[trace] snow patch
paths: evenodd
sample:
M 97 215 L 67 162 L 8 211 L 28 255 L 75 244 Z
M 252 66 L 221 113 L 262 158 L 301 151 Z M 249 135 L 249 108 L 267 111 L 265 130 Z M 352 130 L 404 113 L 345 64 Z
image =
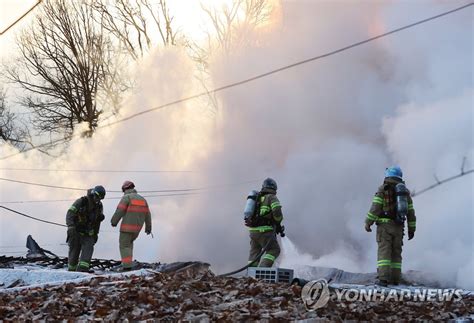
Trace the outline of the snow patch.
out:
M 96 277 L 125 277 L 133 275 L 139 276 L 149 275 L 153 273 L 145 269 L 121 273 L 93 274 L 77 272 L 71 272 L 59 269 L 39 269 L 36 267 L 21 267 L 23 268 L 9 269 L 4 269 L 0 270 L 0 293 L 15 291 L 37 287 L 54 286 L 59 286 L 65 283 L 81 283 L 89 281 Z M 18 280 L 21 280 L 21 286 L 18 287 L 6 288 Z

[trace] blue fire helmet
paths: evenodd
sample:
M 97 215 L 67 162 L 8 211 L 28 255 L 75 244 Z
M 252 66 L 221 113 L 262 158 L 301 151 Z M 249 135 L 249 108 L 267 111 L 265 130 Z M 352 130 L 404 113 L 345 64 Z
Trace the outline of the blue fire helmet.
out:
M 276 191 L 277 189 L 277 185 L 276 181 L 271 178 L 266 178 L 268 179 L 265 179 L 262 185 L 262 189 L 267 188 L 272 189 Z
M 91 194 L 97 195 L 100 199 L 104 199 L 105 195 L 106 195 L 106 191 L 104 187 L 100 185 L 96 186 L 92 189 Z
M 401 168 L 398 166 L 392 166 L 387 168 L 386 167 L 385 173 L 385 177 L 396 177 L 402 179 L 403 175 Z

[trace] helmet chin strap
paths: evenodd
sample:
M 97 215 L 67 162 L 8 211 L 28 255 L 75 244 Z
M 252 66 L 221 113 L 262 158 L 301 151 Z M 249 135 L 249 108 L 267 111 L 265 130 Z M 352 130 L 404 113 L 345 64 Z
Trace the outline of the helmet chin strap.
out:
M 99 204 L 100 200 L 101 200 L 99 196 L 93 191 L 92 194 L 92 198 L 95 204 Z

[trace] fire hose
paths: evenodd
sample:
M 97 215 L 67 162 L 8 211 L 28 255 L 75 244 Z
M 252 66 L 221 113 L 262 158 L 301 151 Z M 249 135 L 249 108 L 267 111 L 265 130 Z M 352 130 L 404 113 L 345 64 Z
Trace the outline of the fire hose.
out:
M 273 242 L 277 237 L 277 233 L 274 229 L 273 234 L 274 232 L 273 238 L 268 240 L 268 241 L 257 256 L 251 261 L 249 261 L 249 263 L 243 267 L 228 273 L 217 275 L 217 277 L 223 277 L 232 275 L 240 272 L 250 267 L 254 263 L 259 260 L 262 255 L 267 251 L 267 249 L 271 242 Z M 278 230 L 281 237 L 285 237 L 284 228 L 284 226 L 280 226 L 282 227 Z

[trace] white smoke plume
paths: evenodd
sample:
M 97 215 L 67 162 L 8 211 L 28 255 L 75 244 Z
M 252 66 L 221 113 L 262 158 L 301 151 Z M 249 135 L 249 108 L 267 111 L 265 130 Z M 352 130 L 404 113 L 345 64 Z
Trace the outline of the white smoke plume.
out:
M 217 273 L 233 269 L 246 263 L 249 243 L 242 217 L 246 194 L 268 176 L 277 179 L 288 237 L 304 252 L 318 259 L 317 265 L 332 266 L 351 271 L 374 271 L 376 260 L 375 235 L 364 232 L 363 223 L 374 193 L 382 181 L 384 168 L 395 162 L 403 168 L 408 188 L 418 190 L 433 183 L 433 173 L 442 178 L 457 174 L 463 157 L 467 157 L 466 170 L 474 166 L 472 83 L 472 8 L 348 51 L 219 93 L 218 115 L 212 116 L 203 100 L 189 101 L 100 131 L 91 139 L 75 139 L 64 155 L 52 159 L 35 151 L 0 162 L 0 167 L 21 167 L 79 169 L 152 169 L 191 170 L 196 172 L 156 174 L 51 173 L 0 171 L 1 177 L 86 188 L 100 183 L 110 190 L 119 190 L 124 179 L 134 180 L 138 190 L 221 186 L 190 196 L 150 198 L 155 238 L 140 236 L 135 245 L 135 258 L 145 261 L 201 260 L 210 262 Z M 213 53 L 210 65 L 214 87 L 241 79 L 302 59 L 320 54 L 461 5 L 462 1 L 422 1 L 415 3 L 391 3 L 378 7 L 370 3 L 351 5 L 346 2 L 290 1 L 281 4 L 281 19 L 270 32 L 248 36 L 259 40 L 229 53 Z M 418 221 L 415 239 L 405 243 L 403 268 L 433 272 L 439 278 L 459 286 L 473 289 L 473 179 L 468 175 L 414 198 Z M 192 61 L 179 49 L 152 52 L 140 66 L 138 87 L 125 106 L 124 115 L 150 108 L 202 90 L 194 78 Z M 42 244 L 63 243 L 66 231 L 1 211 L 1 245 L 22 245 L 29 232 Z M 1 182 L 1 201 L 77 198 L 83 193 Z M 69 202 L 7 205 L 20 211 L 54 221 L 63 222 Z M 94 256 L 119 259 L 117 233 L 104 232 L 100 236 Z M 105 204 L 106 220 L 101 229 L 115 232 L 108 224 L 118 200 L 106 200 Z M 49 249 L 65 255 L 67 248 L 60 245 Z M 298 261 L 280 260 L 286 265 L 298 265 Z M 13 148 L 3 147 L 2 155 L 13 152 Z

